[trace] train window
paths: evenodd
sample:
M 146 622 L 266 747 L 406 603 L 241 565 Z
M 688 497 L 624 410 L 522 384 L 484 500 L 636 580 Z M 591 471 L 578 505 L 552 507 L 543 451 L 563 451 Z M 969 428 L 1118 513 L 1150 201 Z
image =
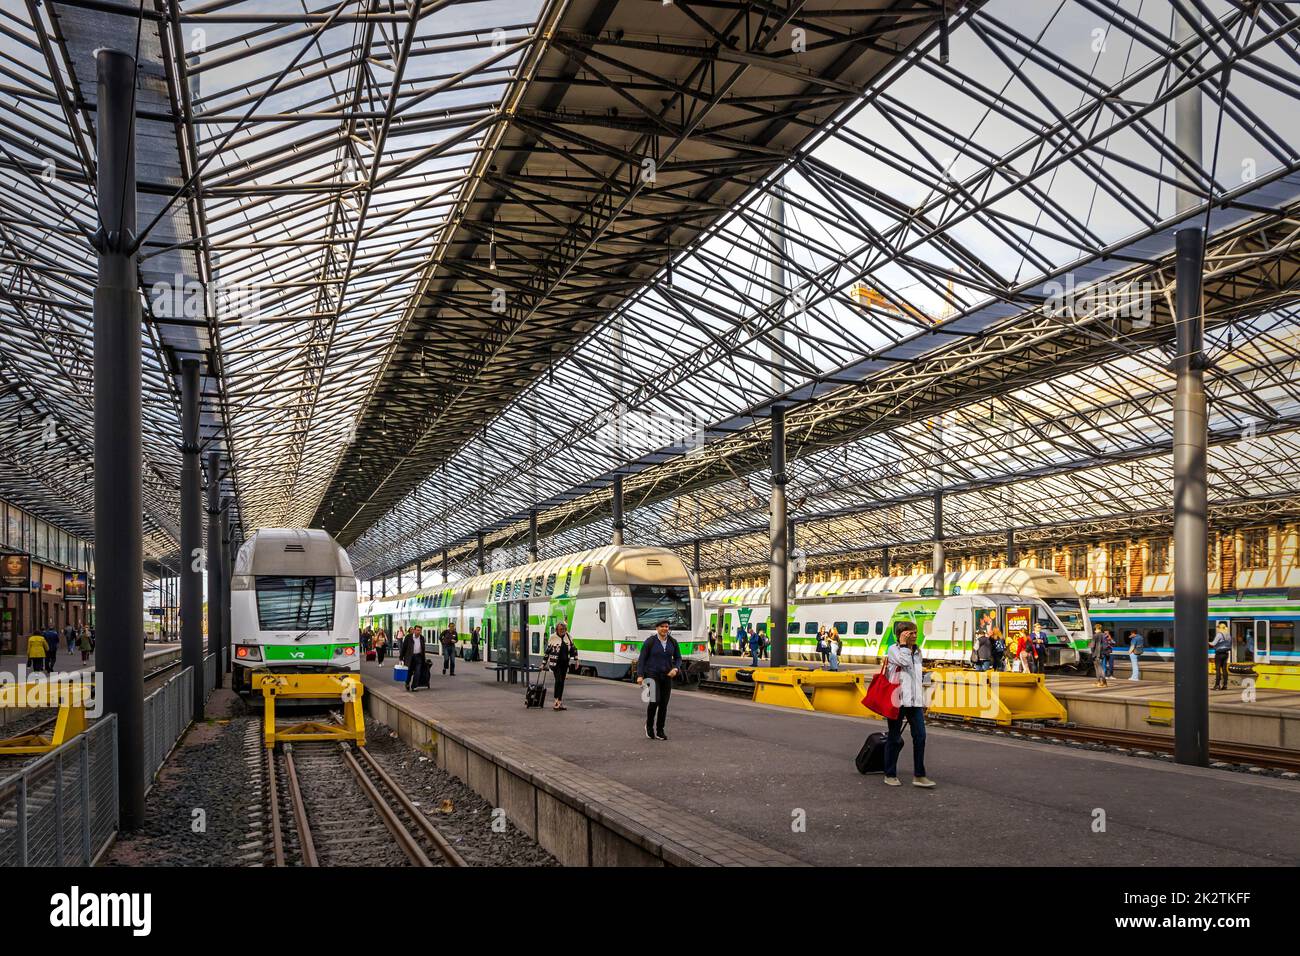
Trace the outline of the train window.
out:
M 545 579 L 543 575 L 538 575 L 534 581 L 533 586 L 533 594 L 535 597 L 542 596 Z
M 874 631 L 877 636 L 881 635 L 883 632 L 883 621 L 878 619 L 875 623 Z
M 540 654 L 540 636 L 538 632 L 535 631 L 531 633 L 532 653 L 536 654 Z
M 512 599 L 519 599 L 521 596 L 524 582 L 521 580 L 516 580 L 513 585 L 512 594 Z
M 545 588 L 545 593 L 548 597 L 554 594 L 557 577 L 556 573 L 551 573 L 547 578 Z
M 804 630 L 804 634 L 817 634 L 819 625 L 814 621 L 809 621 L 805 623 Z
M 1148 648 L 1166 646 L 1165 630 L 1161 629 L 1148 629 L 1146 632 L 1145 643 Z
M 848 623 L 844 621 L 838 621 L 833 625 L 838 634 L 842 636 L 846 634 L 848 630 Z
M 584 567 L 582 571 L 581 582 L 582 585 L 586 585 L 590 582 L 591 574 L 591 567 Z
M 692 625 L 690 591 L 688 587 L 675 585 L 644 585 L 631 585 L 631 593 L 638 631 L 652 629 L 664 621 L 674 630 L 689 630 Z
M 532 578 L 523 580 L 522 598 L 527 598 L 530 596 L 532 587 Z
M 606 602 L 602 601 L 599 604 L 598 609 L 599 617 L 602 622 L 605 622 L 607 618 Z
M 853 633 L 857 636 L 867 636 L 870 632 L 870 621 L 855 621 L 853 627 Z

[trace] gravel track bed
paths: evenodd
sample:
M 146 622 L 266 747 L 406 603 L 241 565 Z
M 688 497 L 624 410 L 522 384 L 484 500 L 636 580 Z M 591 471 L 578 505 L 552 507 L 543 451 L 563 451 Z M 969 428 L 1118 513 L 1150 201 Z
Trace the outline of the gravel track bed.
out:
M 436 762 L 425 753 L 402 742 L 388 726 L 367 717 L 367 750 L 428 817 L 434 825 L 471 866 L 559 866 L 558 861 L 527 835 L 499 814 L 494 819 L 492 806 L 469 787 L 437 766 Z

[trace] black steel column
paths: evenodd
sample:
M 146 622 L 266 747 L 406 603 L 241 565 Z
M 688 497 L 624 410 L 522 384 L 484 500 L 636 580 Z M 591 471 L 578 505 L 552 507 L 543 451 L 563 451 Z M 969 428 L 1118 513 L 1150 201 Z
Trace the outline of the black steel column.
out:
M 218 452 L 212 451 L 207 456 L 207 597 L 208 650 L 220 653 L 222 646 L 221 592 L 223 584 L 222 575 L 222 566 L 219 487 L 220 483 L 220 468 Z M 217 686 L 222 686 L 222 669 L 219 658 Z
M 445 547 L 442 551 L 442 558 L 441 567 L 442 581 L 444 585 L 448 582 L 448 553 Z
M 611 543 L 616 546 L 624 545 L 624 524 L 622 475 L 615 474 L 612 492 L 612 517 L 613 527 Z
M 693 562 L 692 567 L 698 584 L 700 576 L 701 566 L 701 542 L 697 537 L 693 544 Z
M 538 560 L 538 534 L 537 513 L 536 509 L 531 509 L 529 515 L 529 537 L 528 552 L 530 562 L 536 563 Z
M 225 498 L 221 500 L 220 513 L 220 550 L 221 572 L 220 607 L 220 622 L 221 644 L 224 653 L 229 657 L 232 641 L 231 612 L 231 595 L 232 573 L 234 562 L 234 542 L 232 536 L 230 521 L 230 513 L 231 499 Z
M 199 363 L 192 359 L 186 359 L 181 362 L 182 432 L 181 514 L 180 618 L 182 651 L 182 668 L 192 667 L 197 678 L 193 682 L 192 719 L 197 722 L 204 717 L 205 690 L 203 681 L 202 586 L 201 574 L 203 565 L 201 484 L 199 454 Z
M 732 587 L 732 568 L 726 567 L 724 575 L 724 586 L 729 589 Z
M 480 574 L 484 574 L 486 570 L 485 557 L 485 537 L 484 532 L 480 531 L 477 536 L 477 560 L 478 570 Z
M 1204 384 L 1202 281 L 1204 251 L 1202 230 L 1196 226 L 1176 232 L 1176 338 L 1173 458 L 1174 479 L 1175 759 L 1178 763 L 1208 766 L 1209 753 L 1207 640 L 1208 626 L 1207 537 L 1207 411 Z
M 421 562 L 417 561 L 416 564 L 416 587 L 418 591 L 423 588 L 422 579 L 422 567 Z
M 943 542 L 943 498 L 942 491 L 935 491 L 934 496 L 934 530 L 933 559 L 934 594 L 939 595 L 945 594 L 945 552 Z
M 143 591 L 141 389 L 141 313 L 136 261 L 132 248 L 136 226 L 136 188 L 134 111 L 135 59 L 117 50 L 97 50 L 97 193 L 99 221 L 93 240 L 99 258 L 94 299 L 94 466 L 97 593 L 97 663 L 104 680 L 103 713 L 117 715 L 119 822 L 123 830 L 137 829 L 144 819 L 143 701 L 143 627 L 138 598 Z
M 891 556 L 889 546 L 884 546 L 882 550 L 882 577 L 890 577 Z
M 787 629 L 788 619 L 788 571 L 787 524 L 788 518 L 785 487 L 788 480 L 785 470 L 785 407 L 773 406 L 771 417 L 771 473 L 769 597 L 770 616 L 768 628 L 771 645 L 770 652 L 771 667 L 782 667 L 788 664 Z
M 1008 528 L 1006 532 L 1006 563 L 1009 568 L 1017 566 L 1018 559 L 1014 528 Z

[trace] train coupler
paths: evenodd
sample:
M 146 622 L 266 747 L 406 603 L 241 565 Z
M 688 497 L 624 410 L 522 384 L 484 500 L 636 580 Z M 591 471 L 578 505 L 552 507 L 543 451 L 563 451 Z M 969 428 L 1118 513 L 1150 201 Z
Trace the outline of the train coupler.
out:
M 317 741 L 353 742 L 362 747 L 365 743 L 365 726 L 362 704 L 364 686 L 360 677 L 354 674 L 322 673 L 305 674 L 265 673 L 252 677 L 252 687 L 262 692 L 264 706 L 264 744 L 270 750 L 278 743 Z M 277 699 L 323 699 L 339 699 L 343 712 L 342 725 L 320 721 L 306 721 L 284 727 L 277 727 L 275 713 Z

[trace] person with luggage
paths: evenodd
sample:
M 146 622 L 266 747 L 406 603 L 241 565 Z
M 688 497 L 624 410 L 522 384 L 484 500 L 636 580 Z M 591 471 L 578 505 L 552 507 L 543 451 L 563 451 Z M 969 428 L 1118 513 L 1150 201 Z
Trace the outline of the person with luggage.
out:
M 556 625 L 555 633 L 547 649 L 547 662 L 555 677 L 553 710 L 567 710 L 562 701 L 566 676 L 571 663 L 576 662 L 578 657 L 577 650 L 564 622 L 560 621 Z
M 884 760 L 885 783 L 890 786 L 900 786 L 896 767 L 902 748 L 902 726 L 905 721 L 909 725 L 913 747 L 914 787 L 931 788 L 937 785 L 927 777 L 924 761 L 926 734 L 924 716 L 926 701 L 922 655 L 918 646 L 916 625 L 905 621 L 899 628 L 895 643 L 890 646 L 886 655 L 888 680 L 898 685 L 899 712 L 897 718 L 887 719 L 888 731 Z
M 1221 622 L 1216 625 L 1216 630 L 1214 636 L 1209 643 L 1214 653 L 1215 671 L 1215 681 L 1213 689 L 1218 690 L 1228 690 L 1228 672 L 1227 667 L 1232 645 L 1231 635 L 1226 623 Z
M 382 629 L 372 634 L 371 641 L 371 648 L 377 664 L 382 665 L 387 654 L 388 650 L 386 635 Z
M 450 676 L 455 676 L 455 658 L 458 636 L 454 622 L 450 622 L 440 635 L 440 640 L 442 651 L 443 665 L 442 674 L 447 677 L 450 667 Z
M 647 678 L 653 682 L 653 696 L 647 708 L 646 725 L 645 729 L 647 738 L 652 739 L 667 740 L 665 729 L 667 709 L 673 681 L 682 666 L 682 659 L 677 642 L 671 635 L 668 621 L 660 621 L 656 629 L 656 635 L 645 641 L 640 652 L 637 665 L 637 684 L 641 686 Z M 752 640 L 757 640 L 756 633 Z
M 422 633 L 422 626 L 417 624 L 408 630 L 402 645 L 401 659 L 408 669 L 405 687 L 408 692 L 415 692 L 420 687 L 426 662 L 425 651 L 425 643 Z
M 476 626 L 472 628 L 470 641 L 471 649 L 470 661 L 479 661 L 480 635 L 480 628 Z
M 1131 674 L 1128 680 L 1136 681 L 1141 680 L 1139 662 L 1140 657 L 1144 650 L 1144 641 L 1140 633 L 1135 630 L 1130 632 L 1128 654 L 1131 665 Z
M 1100 624 L 1096 624 L 1090 642 L 1089 649 L 1092 656 L 1095 678 L 1095 687 L 1107 687 L 1106 664 L 1106 635 L 1102 630 Z

